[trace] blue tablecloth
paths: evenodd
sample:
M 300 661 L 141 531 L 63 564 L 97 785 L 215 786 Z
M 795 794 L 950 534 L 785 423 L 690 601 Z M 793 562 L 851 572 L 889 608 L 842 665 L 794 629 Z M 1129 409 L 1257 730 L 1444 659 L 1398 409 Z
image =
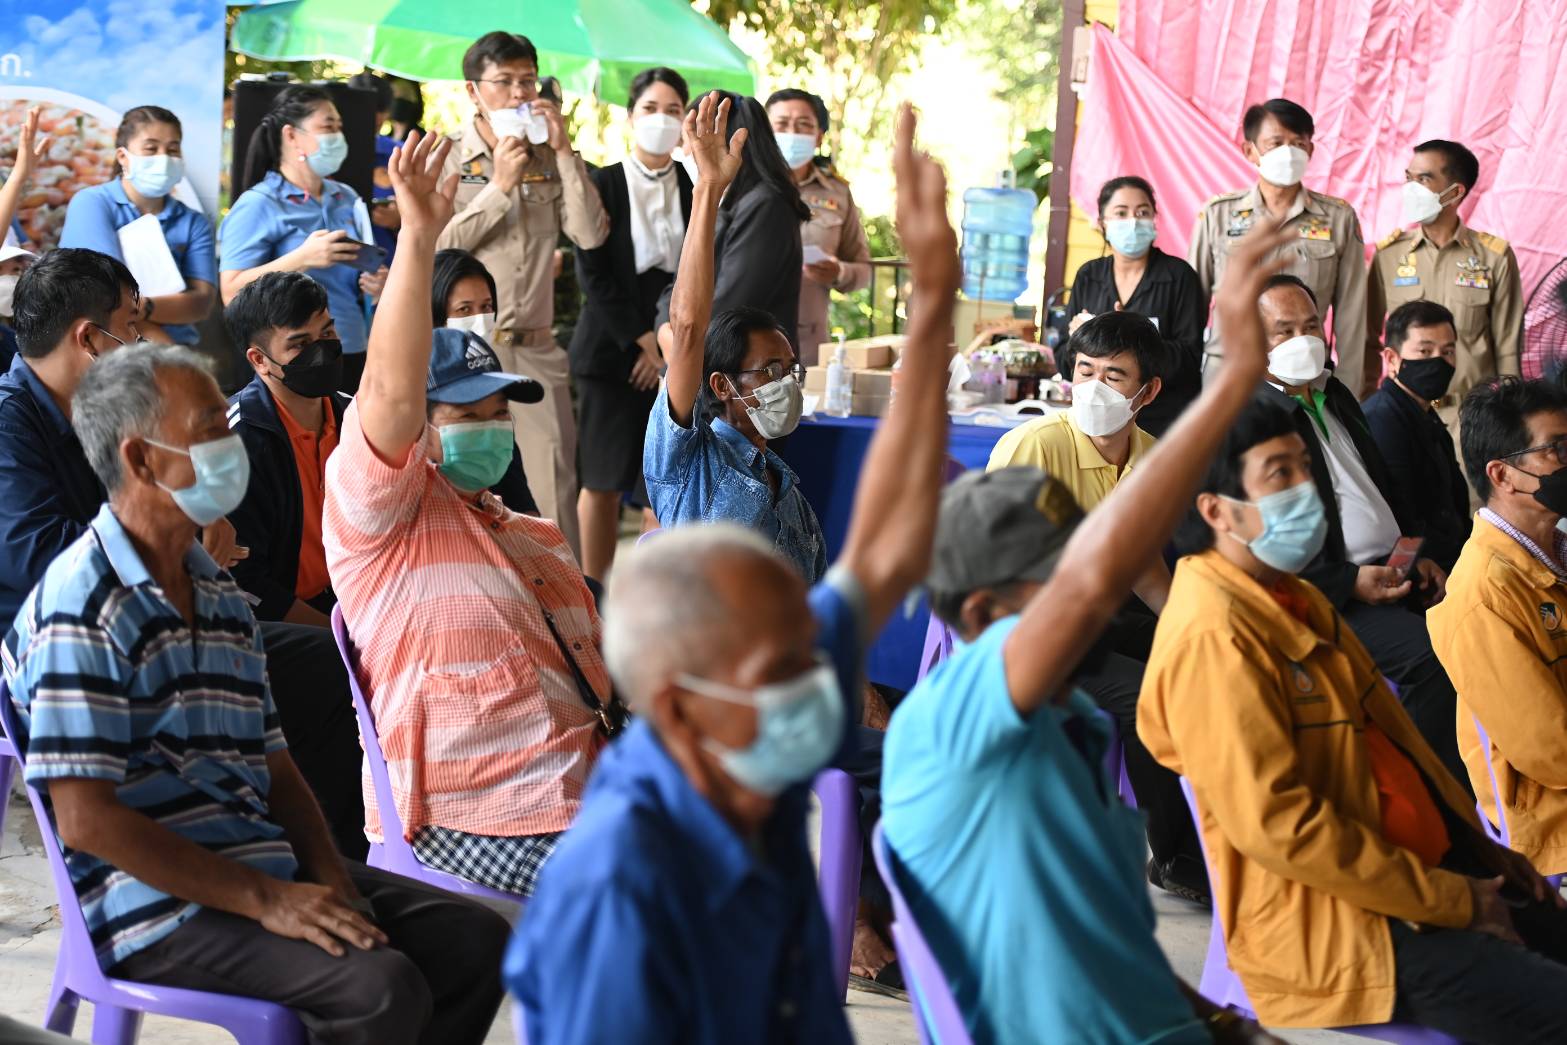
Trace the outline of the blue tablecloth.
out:
M 803 421 L 779 451 L 799 475 L 802 491 L 818 516 L 826 536 L 829 562 L 835 560 L 843 547 L 861 467 L 878 418 L 817 416 Z M 913 685 L 928 623 L 928 611 L 922 599 L 911 618 L 897 611 L 877 639 L 868 656 L 868 673 L 870 680 L 907 691 Z M 968 469 L 985 467 L 995 443 L 1008 429 L 998 427 L 950 425 L 948 454 Z

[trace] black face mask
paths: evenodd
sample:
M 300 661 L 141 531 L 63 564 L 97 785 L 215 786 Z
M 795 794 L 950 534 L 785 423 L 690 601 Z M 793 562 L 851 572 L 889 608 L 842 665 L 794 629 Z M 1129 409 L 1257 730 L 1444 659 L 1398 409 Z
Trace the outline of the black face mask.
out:
M 336 339 L 319 339 L 305 346 L 291 363 L 280 365 L 282 384 L 291 391 L 306 398 L 318 398 L 330 395 L 337 390 L 341 383 L 343 368 L 343 353 L 341 340 Z
M 1567 517 L 1567 467 L 1563 467 L 1552 473 L 1544 474 L 1529 472 L 1520 468 L 1516 469 L 1536 478 L 1539 484 L 1537 489 L 1531 493 L 1538 503 L 1550 512 L 1559 516 Z
M 1455 373 L 1455 366 L 1440 356 L 1419 359 L 1403 360 L 1395 377 L 1397 381 L 1419 398 L 1432 401 L 1440 399 L 1446 394 Z

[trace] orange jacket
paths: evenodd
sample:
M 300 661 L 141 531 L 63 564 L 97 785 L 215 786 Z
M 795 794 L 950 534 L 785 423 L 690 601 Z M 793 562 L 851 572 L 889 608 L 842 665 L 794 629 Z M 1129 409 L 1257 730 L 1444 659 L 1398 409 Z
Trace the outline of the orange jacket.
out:
M 1511 847 L 1527 856 L 1543 874 L 1567 873 L 1567 586 L 1513 538 L 1480 517 L 1448 581 L 1446 599 L 1426 614 L 1433 646 L 1459 694 L 1457 724 L 1459 744 L 1473 787 L 1488 815 L 1496 822 L 1496 811 L 1487 759 L 1494 770 L 1509 829 Z M 1474 723 L 1477 714 L 1489 737 L 1491 747 L 1482 753 Z
M 1138 706 L 1138 734 L 1156 760 L 1191 780 L 1202 816 L 1200 827 L 1212 868 L 1216 914 L 1224 926 L 1229 958 L 1265 1025 L 1314 1027 L 1386 1022 L 1392 1016 L 1395 994 L 1394 958 L 1387 918 L 1458 929 L 1471 921 L 1471 891 L 1464 876 L 1428 866 L 1382 837 L 1380 804 L 1362 731 L 1372 721 L 1435 783 L 1436 797 L 1477 827 L 1472 804 L 1418 733 L 1363 648 L 1321 592 L 1294 576 L 1283 582 L 1309 602 L 1309 627 L 1290 615 L 1256 581 L 1212 550 L 1180 561 L 1155 639 Z

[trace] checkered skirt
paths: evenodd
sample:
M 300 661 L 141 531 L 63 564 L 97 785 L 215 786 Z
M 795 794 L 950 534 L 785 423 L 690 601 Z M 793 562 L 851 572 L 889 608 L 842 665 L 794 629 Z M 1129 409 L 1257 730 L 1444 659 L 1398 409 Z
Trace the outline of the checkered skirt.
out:
M 417 831 L 412 842 L 413 851 L 420 862 L 430 867 L 497 890 L 531 897 L 538 874 L 554 850 L 561 834 L 556 833 L 511 837 L 477 835 L 435 826 L 427 826 Z

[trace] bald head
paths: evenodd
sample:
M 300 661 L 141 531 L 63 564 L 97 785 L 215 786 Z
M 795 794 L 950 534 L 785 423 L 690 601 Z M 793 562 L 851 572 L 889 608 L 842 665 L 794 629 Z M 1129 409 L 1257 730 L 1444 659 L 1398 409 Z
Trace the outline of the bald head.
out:
M 1259 296 L 1259 308 L 1269 348 L 1295 337 L 1308 335 L 1322 338 L 1324 332 L 1317 305 L 1308 289 L 1292 277 L 1275 276 Z

